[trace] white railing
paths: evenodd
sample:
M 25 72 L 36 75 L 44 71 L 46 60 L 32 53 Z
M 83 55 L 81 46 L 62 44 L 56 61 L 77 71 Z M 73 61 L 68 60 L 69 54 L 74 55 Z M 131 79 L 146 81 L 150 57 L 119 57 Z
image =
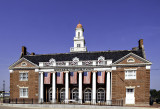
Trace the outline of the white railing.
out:
M 64 61 L 50 62 L 39 62 L 39 66 L 47 67 L 50 66 L 78 66 L 76 65 L 81 66 L 100 66 L 111 65 L 112 63 L 112 61 L 110 60 L 99 61 L 97 60 L 87 60 L 85 61 Z

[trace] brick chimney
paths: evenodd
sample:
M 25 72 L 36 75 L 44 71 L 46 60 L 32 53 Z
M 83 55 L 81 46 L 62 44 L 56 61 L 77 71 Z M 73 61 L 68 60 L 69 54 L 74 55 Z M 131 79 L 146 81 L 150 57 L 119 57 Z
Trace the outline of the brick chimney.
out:
M 139 50 L 142 50 L 143 55 L 143 59 L 144 57 L 146 60 L 145 49 L 144 51 L 143 39 L 140 39 L 139 42 Z
M 22 46 L 22 54 L 25 55 L 27 54 L 27 48 L 24 46 Z
M 139 42 L 139 49 L 140 49 L 144 48 L 143 43 L 143 39 L 140 39 Z
M 22 46 L 22 50 L 20 58 L 21 58 L 25 55 L 27 55 L 27 48 L 24 46 Z

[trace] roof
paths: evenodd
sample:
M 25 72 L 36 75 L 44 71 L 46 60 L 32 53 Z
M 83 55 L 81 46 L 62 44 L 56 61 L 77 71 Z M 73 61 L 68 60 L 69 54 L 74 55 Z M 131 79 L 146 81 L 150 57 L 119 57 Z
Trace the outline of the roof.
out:
M 143 55 L 142 50 L 125 50 L 121 51 L 105 51 L 89 52 L 83 52 L 83 53 L 81 52 L 77 53 L 79 52 L 75 53 L 64 53 L 54 54 L 50 54 L 34 55 L 27 55 L 23 56 L 23 57 L 32 62 L 38 65 L 40 61 L 41 62 L 50 62 L 48 61 L 52 58 L 56 60 L 57 61 L 73 61 L 71 60 L 75 57 L 79 58 L 79 60 L 97 60 L 98 58 L 98 57 L 102 56 L 106 58 L 104 59 L 112 59 L 112 62 L 114 62 L 121 58 L 130 53 L 133 53 L 143 58 L 144 58 Z

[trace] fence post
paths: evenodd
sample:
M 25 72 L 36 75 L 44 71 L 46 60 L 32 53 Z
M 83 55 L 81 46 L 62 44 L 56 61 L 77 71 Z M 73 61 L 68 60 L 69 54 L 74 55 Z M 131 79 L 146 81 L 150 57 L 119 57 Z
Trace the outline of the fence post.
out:
M 32 99 L 32 105 L 33 103 L 33 97 Z
M 17 97 L 16 99 L 16 105 L 17 103 Z

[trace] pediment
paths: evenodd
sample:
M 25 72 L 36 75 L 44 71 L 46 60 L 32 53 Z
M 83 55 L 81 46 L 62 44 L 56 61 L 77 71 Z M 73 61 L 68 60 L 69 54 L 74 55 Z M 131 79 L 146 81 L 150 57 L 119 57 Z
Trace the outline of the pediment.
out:
M 37 67 L 37 65 L 28 60 L 24 58 L 22 58 L 20 59 L 9 67 L 9 69 L 18 68 L 28 68 Z
M 115 62 L 113 63 L 116 64 L 146 64 L 144 63 L 149 64 L 153 64 L 151 62 L 133 53 L 130 53 L 128 54 Z

